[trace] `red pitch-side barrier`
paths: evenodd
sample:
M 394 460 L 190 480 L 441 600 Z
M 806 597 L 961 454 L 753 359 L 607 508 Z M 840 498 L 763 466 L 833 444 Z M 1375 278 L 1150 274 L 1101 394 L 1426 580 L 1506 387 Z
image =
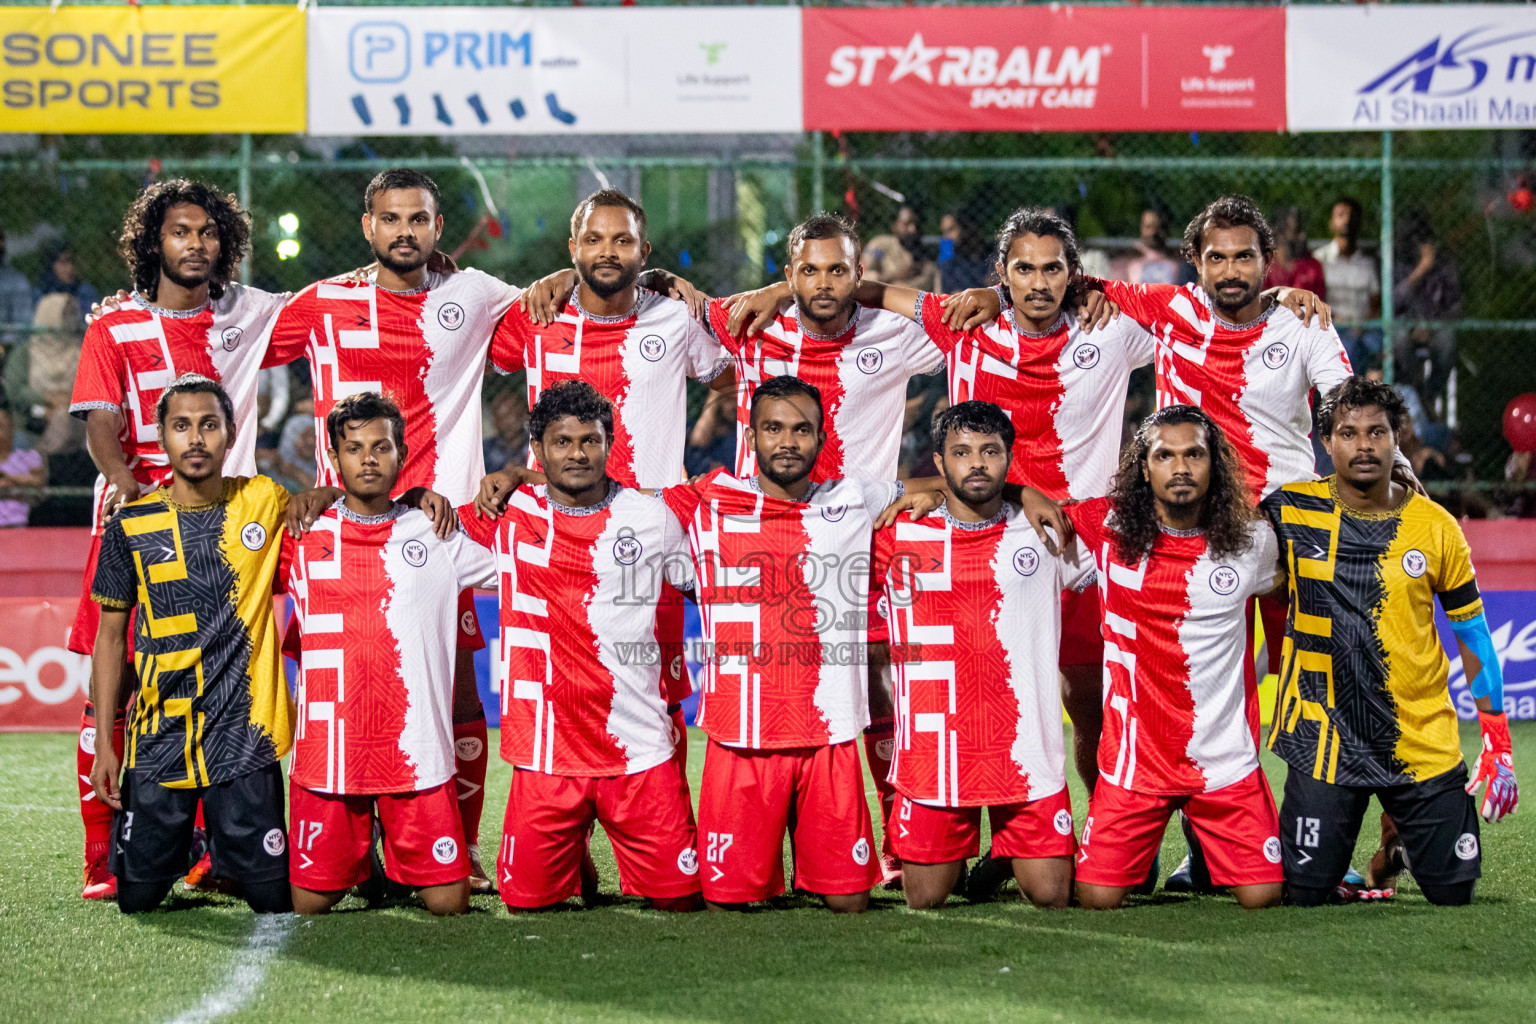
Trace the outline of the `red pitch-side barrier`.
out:
M 78 600 L 81 572 L 89 546 L 89 531 L 82 529 L 44 528 L 0 531 L 0 731 L 72 731 L 78 725 L 80 704 L 88 684 L 89 660 L 67 650 L 66 643 Z M 1490 606 L 1536 604 L 1536 538 L 1536 523 L 1526 520 L 1464 522 L 1484 593 L 1495 595 Z M 1532 653 L 1525 650 L 1536 637 L 1536 615 L 1517 615 L 1500 643 L 1511 663 L 1506 665 L 1506 697 L 1519 699 L 1521 709 L 1536 691 L 1536 683 L 1526 681 Z M 1498 630 L 1512 614 L 1491 606 L 1490 623 Z

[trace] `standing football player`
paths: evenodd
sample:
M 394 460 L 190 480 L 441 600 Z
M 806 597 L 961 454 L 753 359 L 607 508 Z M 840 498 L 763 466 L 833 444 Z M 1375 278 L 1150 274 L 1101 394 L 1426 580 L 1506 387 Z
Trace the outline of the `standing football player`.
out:
M 97 318 L 86 331 L 69 411 L 86 422 L 89 452 L 99 472 L 92 509 L 92 538 L 76 617 L 67 646 L 74 652 L 91 655 L 99 623 L 99 606 L 90 596 L 105 523 L 117 508 L 171 482 L 171 460 L 159 445 L 155 409 L 166 387 L 182 373 L 193 372 L 222 383 L 231 398 L 235 429 L 223 468 L 234 476 L 255 477 L 257 376 L 264 357 L 263 331 L 287 297 L 244 286 L 231 279 L 249 248 L 249 218 L 234 196 L 203 182 L 175 179 L 152 183 L 139 193 L 125 216 L 118 247 L 133 280 L 134 292 L 126 303 Z M 112 814 L 98 799 L 91 781 L 98 728 L 95 707 L 87 701 L 82 717 L 76 769 L 85 835 L 85 899 L 111 898 L 117 884 L 107 865 Z M 123 716 L 121 708 L 106 708 L 112 724 L 100 726 L 122 756 Z
M 1257 689 L 1253 659 L 1247 655 L 1247 609 L 1254 596 L 1271 591 L 1279 580 L 1275 534 L 1257 514 L 1233 448 L 1211 416 L 1191 405 L 1168 406 L 1147 419 L 1126 447 L 1111 495 L 1067 507 L 1077 533 L 1098 564 L 1104 637 L 1105 715 L 1099 769 L 1077 863 L 1076 892 L 1085 908 L 1115 908 L 1147 876 L 1171 814 L 1183 810 L 1203 848 L 1214 884 L 1229 886 L 1243 908 L 1275 906 L 1281 898 L 1281 853 L 1274 799 L 1259 763 Z
M 459 592 L 491 581 L 495 559 L 457 530 L 440 537 L 429 514 L 392 499 L 407 451 L 405 420 L 392 400 L 366 391 L 338 400 L 327 413 L 327 459 L 345 492 L 289 550 L 288 592 L 294 597 L 301 647 L 294 754 L 290 774 L 293 909 L 304 914 L 326 912 L 369 875 L 375 812 L 382 827 L 387 877 L 416 889 L 429 912 L 443 916 L 467 910 L 469 865 L 454 781 L 453 686 Z
M 891 779 L 899 793 L 892 826 L 908 905 L 919 909 L 942 904 L 961 877 L 967 859 L 979 853 L 981 811 L 985 806 L 991 819 L 992 856 L 1006 860 L 1023 893 L 1039 907 L 1063 908 L 1070 902 L 1075 839 L 1065 772 L 1057 659 L 1061 629 L 1060 592 L 1089 585 L 1095 576 L 1092 559 L 1062 558 L 1050 552 L 1017 507 L 1002 497 L 1015 445 L 1014 426 L 997 405 L 970 399 L 948 407 L 935 421 L 936 463 L 949 489 L 940 515 L 914 520 L 904 516 L 876 535 L 874 580 L 885 589 L 879 607 L 888 625 L 896 712 L 896 740 Z
M 530 442 L 547 482 L 514 490 L 504 508 L 492 498 L 480 507 L 498 518 L 483 521 L 469 505 L 460 514 L 469 534 L 496 554 L 500 595 L 502 688 L 501 754 L 514 767 L 496 873 L 500 896 L 512 912 L 550 908 L 583 891 L 588 838 L 593 823 L 601 824 L 612 843 L 623 891 L 646 899 L 657 910 L 702 910 L 694 816 L 669 714 L 666 650 L 658 609 L 662 583 L 692 589 L 687 540 L 678 519 L 660 498 L 621 484 L 606 472 L 617 429 L 613 406 L 590 383 L 569 381 L 545 388 L 529 414 Z
M 98 707 L 115 707 L 124 687 L 130 609 L 134 609 L 136 691 L 128 714 L 126 762 L 122 767 L 108 730 L 97 731 L 92 783 L 99 801 L 114 810 L 110 869 L 117 880 L 118 906 L 126 914 L 157 907 L 187 866 L 199 802 L 204 807 L 212 869 L 235 885 L 254 911 L 272 914 L 291 910 L 280 761 L 291 745 L 293 715 L 272 618 L 274 581 L 280 577 L 281 529 L 289 495 L 266 476 L 224 478 L 224 462 L 237 436 L 233 403 L 221 385 L 206 377 L 188 373 L 165 386 L 156 404 L 155 423 L 173 476 L 153 494 L 123 504 L 104 529 L 91 595 L 101 608 L 92 669 L 92 692 Z
M 1408 867 L 1431 904 L 1469 904 L 1482 867 L 1477 807 L 1470 794 L 1485 786 L 1480 813 L 1490 824 L 1515 810 L 1518 800 L 1508 725 L 1503 710 L 1502 671 L 1486 620 L 1466 539 L 1447 511 L 1391 477 L 1398 435 L 1406 414 L 1401 397 L 1387 385 L 1351 377 L 1328 392 L 1320 408 L 1320 425 L 1337 473 L 1321 481 L 1287 484 L 1262 503 L 1280 539 L 1291 599 L 1281 681 L 1268 745 L 1289 764 L 1281 815 L 1282 846 L 1289 898 L 1300 906 L 1326 902 L 1344 877 L 1369 800 L 1374 794 L 1395 825 L 1401 852 L 1391 874 Z M 1483 750 L 1471 781 L 1460 750 L 1457 715 L 1448 691 L 1449 662 L 1431 622 L 1437 597 L 1452 625 L 1481 724 Z

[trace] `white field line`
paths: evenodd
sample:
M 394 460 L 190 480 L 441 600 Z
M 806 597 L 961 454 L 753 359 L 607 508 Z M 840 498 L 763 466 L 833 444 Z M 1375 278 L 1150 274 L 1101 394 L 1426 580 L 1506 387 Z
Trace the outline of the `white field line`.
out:
M 298 919 L 292 914 L 256 914 L 256 923 L 244 947 L 237 953 L 221 988 L 204 996 L 200 1004 L 172 1019 L 168 1024 L 207 1024 L 237 1011 L 248 1001 L 264 980 L 270 960 L 281 950 Z

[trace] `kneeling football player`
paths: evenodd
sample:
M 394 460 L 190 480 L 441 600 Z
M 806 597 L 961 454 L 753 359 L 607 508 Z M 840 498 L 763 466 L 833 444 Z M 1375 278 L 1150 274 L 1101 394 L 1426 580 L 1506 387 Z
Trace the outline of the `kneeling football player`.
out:
M 935 462 L 950 491 L 939 514 L 916 520 L 904 515 L 876 534 L 874 576 L 884 591 L 879 606 L 889 628 L 896 714 L 896 742 L 890 777 L 899 795 L 891 824 L 896 852 L 904 864 L 904 891 L 909 907 L 926 908 L 941 905 L 959 881 L 967 859 L 979 853 L 981 811 L 987 807 L 992 826 L 992 857 L 1008 859 L 1022 892 L 1039 907 L 1062 908 L 1070 902 L 1075 838 L 1065 774 L 1061 699 L 1057 675 L 1062 590 L 1087 588 L 1096 578 L 1092 559 L 1052 554 L 1018 507 L 1003 498 L 1013 448 L 1014 426 L 992 402 L 968 401 L 949 407 L 935 420 Z
M 663 581 L 684 590 L 693 588 L 683 527 L 659 496 L 619 485 L 606 474 L 615 429 L 612 405 L 587 382 L 569 381 L 545 390 L 529 413 L 529 437 L 546 482 L 524 484 L 505 498 L 486 497 L 479 510 L 497 518 L 481 519 L 472 505 L 459 511 L 467 533 L 494 553 L 500 600 L 502 685 L 501 756 L 514 767 L 497 867 L 499 893 L 511 912 L 549 909 L 580 893 L 580 866 L 594 821 L 603 827 L 612 843 L 622 889 L 665 911 L 703 910 L 695 825 L 687 783 L 674 752 L 675 737 L 658 637 L 658 607 Z
M 1105 721 L 1099 749 L 1100 776 L 1091 798 L 1077 864 L 1076 893 L 1085 908 L 1115 908 L 1148 873 L 1172 813 L 1186 812 L 1207 856 L 1213 883 L 1229 887 L 1241 906 L 1252 909 L 1276 905 L 1281 897 L 1281 851 L 1275 802 L 1258 760 L 1256 680 L 1245 627 L 1247 604 L 1279 583 L 1276 535 L 1255 509 L 1233 448 L 1216 423 L 1197 407 L 1177 404 L 1148 417 L 1124 450 L 1110 496 L 1067 507 L 1080 540 L 1096 560 L 1103 601 Z
M 105 527 L 90 596 L 101 608 L 92 671 L 94 706 L 116 708 L 123 681 L 130 610 L 135 612 L 134 660 L 138 686 L 128 711 L 126 764 L 121 772 L 109 729 L 98 729 L 91 781 L 98 799 L 114 810 L 111 858 L 121 912 L 136 913 L 156 908 L 187 868 L 198 804 L 203 803 L 212 866 L 259 913 L 287 912 L 291 907 L 280 761 L 291 745 L 293 715 L 272 619 L 272 596 L 282 551 L 281 529 L 290 497 L 266 476 L 224 479 L 221 471 L 235 435 L 233 403 L 221 385 L 206 377 L 186 373 L 163 390 L 156 408 L 159 438 L 171 468 L 171 482 L 122 506 Z
M 407 454 L 404 418 L 392 400 L 368 391 L 339 400 L 327 416 L 328 458 L 345 491 L 291 547 L 288 581 L 301 641 L 296 738 L 290 776 L 293 909 L 306 914 L 326 912 L 369 875 L 375 809 L 382 828 L 386 874 L 391 880 L 417 889 L 426 909 L 441 916 L 467 910 L 470 868 L 454 782 L 453 688 L 460 591 L 489 583 L 495 568 L 491 555 L 464 535 L 391 497 Z
M 1345 873 L 1369 799 L 1375 795 L 1396 828 L 1397 842 L 1388 847 L 1387 872 L 1410 869 L 1428 902 L 1441 905 L 1469 904 L 1482 867 L 1477 806 L 1469 794 L 1486 785 L 1480 813 L 1489 824 L 1514 811 L 1519 798 L 1503 701 L 1501 665 L 1490 634 L 1465 537 L 1452 515 L 1392 477 L 1398 433 L 1406 415 L 1401 397 L 1389 386 L 1351 376 L 1326 394 L 1319 411 L 1323 438 L 1337 472 L 1332 478 L 1283 486 L 1262 503 L 1283 544 L 1291 601 L 1281 680 L 1269 746 L 1289 764 L 1281 813 L 1284 862 L 1289 899 L 1300 906 L 1328 902 Z M 1447 687 L 1450 666 L 1436 630 L 1428 627 L 1437 598 L 1451 622 L 1482 725 L 1483 751 L 1471 779 L 1460 749 L 1456 711 Z

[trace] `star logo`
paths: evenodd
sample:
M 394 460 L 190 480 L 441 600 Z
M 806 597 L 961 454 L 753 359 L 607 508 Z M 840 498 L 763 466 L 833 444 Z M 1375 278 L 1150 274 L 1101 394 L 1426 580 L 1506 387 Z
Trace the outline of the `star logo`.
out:
M 934 83 L 930 64 L 942 54 L 943 48 L 925 46 L 921 33 L 915 33 L 905 48 L 889 47 L 888 52 L 897 62 L 888 80 L 893 83 L 908 75 L 915 75 L 930 84 Z

